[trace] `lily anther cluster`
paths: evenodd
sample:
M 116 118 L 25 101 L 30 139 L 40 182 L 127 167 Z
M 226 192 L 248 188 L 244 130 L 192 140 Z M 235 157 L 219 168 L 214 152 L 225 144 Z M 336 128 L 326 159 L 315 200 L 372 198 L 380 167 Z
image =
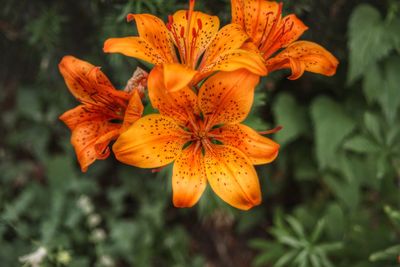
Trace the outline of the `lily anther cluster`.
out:
M 142 168 L 154 169 L 173 164 L 172 182 L 173 204 L 177 207 L 191 207 L 198 202 L 207 185 L 223 200 L 238 209 L 247 210 L 261 203 L 261 191 L 259 181 L 254 165 L 270 163 L 277 157 L 280 145 L 244 124 L 253 104 L 254 92 L 261 78 L 276 70 L 290 69 L 292 73 L 288 79 L 298 79 L 306 71 L 328 76 L 335 75 L 338 61 L 332 54 L 316 43 L 298 40 L 307 28 L 294 14 L 282 16 L 282 3 L 262 0 L 231 0 L 232 22 L 220 28 L 219 17 L 195 11 L 195 0 L 190 0 L 188 10 L 180 10 L 168 17 L 167 23 L 150 14 L 127 14 L 128 22 L 135 20 L 139 35 L 107 39 L 104 44 L 104 53 L 118 53 L 154 64 L 149 73 L 142 71 L 136 72 L 124 90 L 117 90 L 99 68 L 72 56 L 65 56 L 59 64 L 60 71 L 70 91 L 82 104 L 64 113 L 60 118 L 72 131 L 71 140 L 83 172 L 96 160 L 108 158 L 110 151 L 109 144 L 113 141 L 112 151 L 120 162 Z M 143 115 L 145 96 L 158 113 Z

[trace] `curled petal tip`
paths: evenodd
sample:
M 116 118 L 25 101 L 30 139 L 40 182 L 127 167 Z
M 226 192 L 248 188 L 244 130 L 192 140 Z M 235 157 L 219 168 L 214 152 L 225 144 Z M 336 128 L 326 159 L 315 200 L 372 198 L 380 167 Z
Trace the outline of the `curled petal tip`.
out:
M 128 14 L 126 18 L 127 22 L 130 22 L 134 20 L 135 19 L 134 14 L 130 13 L 131 14 Z

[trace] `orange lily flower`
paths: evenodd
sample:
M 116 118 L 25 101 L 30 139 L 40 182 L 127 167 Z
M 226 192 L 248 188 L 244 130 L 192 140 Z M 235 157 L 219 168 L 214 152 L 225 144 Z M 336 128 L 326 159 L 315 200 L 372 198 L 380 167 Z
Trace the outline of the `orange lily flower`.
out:
M 244 68 L 255 74 L 262 75 L 267 74 L 263 59 L 258 53 L 241 49 L 242 46 L 249 37 L 239 25 L 233 24 L 226 25 L 219 31 L 219 19 L 215 16 L 211 16 L 201 12 L 194 11 L 195 0 L 190 0 L 190 6 L 188 11 L 184 10 L 177 11 L 173 16 L 169 16 L 168 23 L 164 24 L 162 20 L 150 14 L 128 14 L 127 21 L 136 20 L 139 36 L 119 38 L 111 38 L 106 40 L 103 51 L 111 53 L 120 53 L 132 57 L 138 58 L 156 65 L 163 65 L 165 87 L 170 91 L 177 91 L 189 84 L 194 85 L 215 71 L 232 71 Z M 180 59 L 175 52 L 176 46 Z
M 74 96 L 82 104 L 62 114 L 59 118 L 72 130 L 71 142 L 75 150 L 82 171 L 86 172 L 89 165 L 93 163 L 96 159 L 104 159 L 108 157 L 110 153 L 108 145 L 111 140 L 114 140 L 135 121 L 142 116 L 143 106 L 138 91 L 134 90 L 130 93 L 116 90 L 108 79 L 100 69 L 87 62 L 83 61 L 71 56 L 65 56 L 59 64 L 59 70 L 64 78 L 69 90 Z
M 329 76 L 334 75 L 339 61 L 329 52 L 321 46 L 315 43 L 307 41 L 295 41 L 309 28 L 293 14 L 288 15 L 282 18 L 282 3 L 262 0 L 231 0 L 232 22 L 240 25 L 247 33 L 251 38 L 252 42 L 262 54 L 269 72 L 289 67 L 292 71 L 292 75 L 288 78 L 293 80 L 299 78 L 306 71 L 317 73 Z M 276 54 L 281 48 L 285 48 L 282 51 Z
M 160 114 L 154 114 L 145 116 L 136 121 L 129 129 L 120 135 L 113 147 L 114 154 L 119 161 L 131 165 L 143 168 L 157 168 L 168 164 L 174 161 L 172 182 L 173 194 L 173 202 L 176 207 L 190 207 L 197 203 L 208 182 L 215 193 L 226 202 L 235 207 L 243 210 L 247 210 L 261 202 L 261 193 L 257 174 L 253 165 L 269 163 L 275 159 L 278 153 L 279 145 L 271 140 L 260 135 L 249 127 L 240 123 L 247 117 L 253 103 L 254 89 L 260 77 L 242 69 L 231 72 L 219 72 L 205 81 L 202 85 L 197 96 L 188 86 L 176 92 L 166 92 L 162 66 L 156 66 L 149 75 L 148 86 L 149 97 L 153 107 L 159 110 Z

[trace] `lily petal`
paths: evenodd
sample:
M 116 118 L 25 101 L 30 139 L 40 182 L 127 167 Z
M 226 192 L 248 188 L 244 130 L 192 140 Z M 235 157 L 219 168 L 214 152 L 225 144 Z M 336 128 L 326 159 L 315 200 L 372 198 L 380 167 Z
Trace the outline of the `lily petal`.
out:
M 279 145 L 270 139 L 262 136 L 248 126 L 241 124 L 229 124 L 213 130 L 209 133 L 215 135 L 217 139 L 225 145 L 234 147 L 240 150 L 249 158 L 253 165 L 265 164 L 273 161 L 277 157 L 279 150 Z
M 170 63 L 178 61 L 177 60 L 173 44 L 169 36 L 168 31 L 163 21 L 155 16 L 148 14 L 130 14 L 126 17 L 128 21 L 135 20 L 139 33 L 139 37 L 111 38 L 106 41 L 103 48 L 104 52 L 116 53 L 121 53 L 125 55 L 141 59 L 154 64 Z
M 270 35 L 264 40 L 260 47 L 260 51 L 264 53 L 263 55 L 266 60 L 277 51 L 281 48 L 286 47 L 291 44 L 299 38 L 308 28 L 304 23 L 293 14 L 292 14 L 283 18 L 279 23 L 273 30 Z
M 220 30 L 210 44 L 205 53 L 200 67 L 204 67 L 210 64 L 217 59 L 220 54 L 233 49 L 237 49 L 241 47 L 244 42 L 249 38 L 248 36 L 239 25 L 235 24 L 229 24 L 220 29 Z
M 178 91 L 174 92 L 168 92 L 165 86 L 164 77 L 165 70 L 163 71 L 163 66 L 156 66 L 150 73 L 148 79 L 148 87 L 149 97 L 153 107 L 158 109 L 161 114 L 173 118 L 183 125 L 186 125 L 193 115 L 194 113 L 198 114 L 197 107 L 197 96 L 190 88 L 186 87 Z
M 250 51 L 246 51 L 239 49 L 249 37 L 243 30 L 240 25 L 234 24 L 228 24 L 219 31 L 207 49 L 203 57 L 203 59 L 199 67 L 199 71 L 201 72 L 203 78 L 212 72 L 219 70 L 227 71 L 231 71 L 244 68 L 258 75 L 266 75 L 266 69 L 262 58 L 258 53 L 254 53 Z
M 248 158 L 239 150 L 229 146 L 217 145 L 213 145 L 211 149 L 206 151 L 204 159 L 207 178 L 213 191 L 222 199 L 229 204 L 239 209 L 247 210 L 261 203 L 261 196 L 260 187 L 256 171 Z
M 201 12 L 195 11 L 191 12 L 190 22 L 188 22 L 188 10 L 179 10 L 173 15 L 170 33 L 172 36 L 176 46 L 179 48 L 179 51 L 185 51 L 182 57 L 185 63 L 189 63 L 192 68 L 195 68 L 197 61 L 217 32 L 220 24 L 218 16 L 211 16 Z
M 227 72 L 234 71 L 240 69 L 244 69 L 254 74 L 261 76 L 267 75 L 267 69 L 265 66 L 265 62 L 261 56 L 258 52 L 248 51 L 241 49 L 234 49 L 221 54 L 220 54 L 217 59 L 205 68 L 195 77 L 194 81 L 196 82 L 200 81 L 208 76 L 213 72 L 218 71 L 223 71 Z
M 174 163 L 172 180 L 173 198 L 174 207 L 191 207 L 197 203 L 206 187 L 207 181 L 202 153 L 201 154 L 201 149 L 196 149 L 195 145 L 191 145 L 183 151 Z
M 240 24 L 242 27 L 251 38 L 253 43 L 258 47 L 262 42 L 263 40 L 267 39 L 275 24 L 280 18 L 280 8 L 279 3 L 273 1 L 257 0 L 231 0 L 232 23 Z
M 180 90 L 185 87 L 187 87 L 197 72 L 193 69 L 191 69 L 183 65 L 174 63 L 175 64 L 165 64 L 163 65 L 164 75 L 164 81 L 165 87 L 168 92 L 175 92 Z
M 136 121 L 141 117 L 144 109 L 141 99 L 140 94 L 138 90 L 134 90 L 131 97 L 125 112 L 123 123 L 121 129 L 121 131 L 125 131 L 127 129 Z
M 293 74 L 287 78 L 293 80 L 299 78 L 306 71 L 312 72 L 328 76 L 331 76 L 335 74 L 339 62 L 331 53 L 321 46 L 315 43 L 307 41 L 298 41 L 293 43 L 277 55 L 266 62 L 269 72 L 286 68 L 291 68 Z
M 80 105 L 76 107 L 67 111 L 60 116 L 59 119 L 63 121 L 68 127 L 71 130 L 75 129 L 78 125 L 85 122 L 105 119 L 103 114 L 100 112 L 90 112 L 86 106 L 84 105 Z
M 121 162 L 131 165 L 143 168 L 157 168 L 171 163 L 176 157 L 180 155 L 183 146 L 188 140 L 187 135 L 172 118 L 156 114 L 152 114 L 141 118 L 134 123 L 128 130 L 122 133 L 113 146 L 113 150 L 116 157 Z
M 81 123 L 75 127 L 73 131 L 72 130 L 71 142 L 74 148 L 79 162 L 81 167 L 82 172 L 86 172 L 89 165 L 90 165 L 97 159 L 104 159 L 108 157 L 110 152 L 107 146 L 111 140 L 115 138 L 119 133 L 120 125 L 107 122 L 108 121 L 90 121 Z
M 168 61 L 152 44 L 148 42 L 144 39 L 140 37 L 123 37 L 121 38 L 110 38 L 106 40 L 104 44 L 103 51 L 107 53 L 120 53 L 126 56 L 137 58 L 156 65 L 161 64 L 168 62 Z
M 126 98 L 126 94 L 115 89 L 109 80 L 103 72 L 101 72 L 99 68 L 85 61 L 76 58 L 72 56 L 64 56 L 59 65 L 59 69 L 71 93 L 81 102 L 96 103 L 95 97 L 99 95 L 106 98 L 119 98 L 123 99 Z
M 252 106 L 255 86 L 258 84 L 259 76 L 253 74 L 243 69 L 232 72 L 220 72 L 206 80 L 200 89 L 199 94 L 199 107 L 203 114 L 206 124 L 210 127 L 218 124 L 227 123 L 237 123 L 243 121 L 247 116 Z

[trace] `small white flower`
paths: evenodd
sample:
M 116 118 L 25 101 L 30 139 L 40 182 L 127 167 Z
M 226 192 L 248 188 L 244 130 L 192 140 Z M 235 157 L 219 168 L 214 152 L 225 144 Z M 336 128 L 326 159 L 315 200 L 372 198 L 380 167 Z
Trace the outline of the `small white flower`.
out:
M 56 258 L 58 263 L 60 263 L 64 265 L 68 265 L 69 264 L 71 260 L 71 256 L 69 252 L 62 250 L 64 251 L 59 251 Z
M 92 231 L 90 239 L 94 242 L 97 243 L 101 242 L 106 238 L 106 234 L 104 230 L 100 228 L 97 228 Z
M 87 220 L 87 224 L 88 222 L 89 227 L 93 228 L 99 225 L 101 221 L 101 216 L 98 214 L 93 214 L 89 215 L 89 216 Z
M 115 266 L 114 261 L 110 256 L 106 255 L 102 255 L 100 258 L 100 265 L 106 267 L 111 267 Z
M 89 197 L 85 195 L 82 195 L 78 200 L 77 204 L 80 209 L 87 215 L 93 212 L 94 208 L 93 209 L 93 205 Z
M 34 267 L 40 267 L 40 265 L 46 256 L 47 254 L 47 249 L 43 247 L 39 247 L 35 252 L 22 256 L 19 259 L 20 262 L 29 266 Z

